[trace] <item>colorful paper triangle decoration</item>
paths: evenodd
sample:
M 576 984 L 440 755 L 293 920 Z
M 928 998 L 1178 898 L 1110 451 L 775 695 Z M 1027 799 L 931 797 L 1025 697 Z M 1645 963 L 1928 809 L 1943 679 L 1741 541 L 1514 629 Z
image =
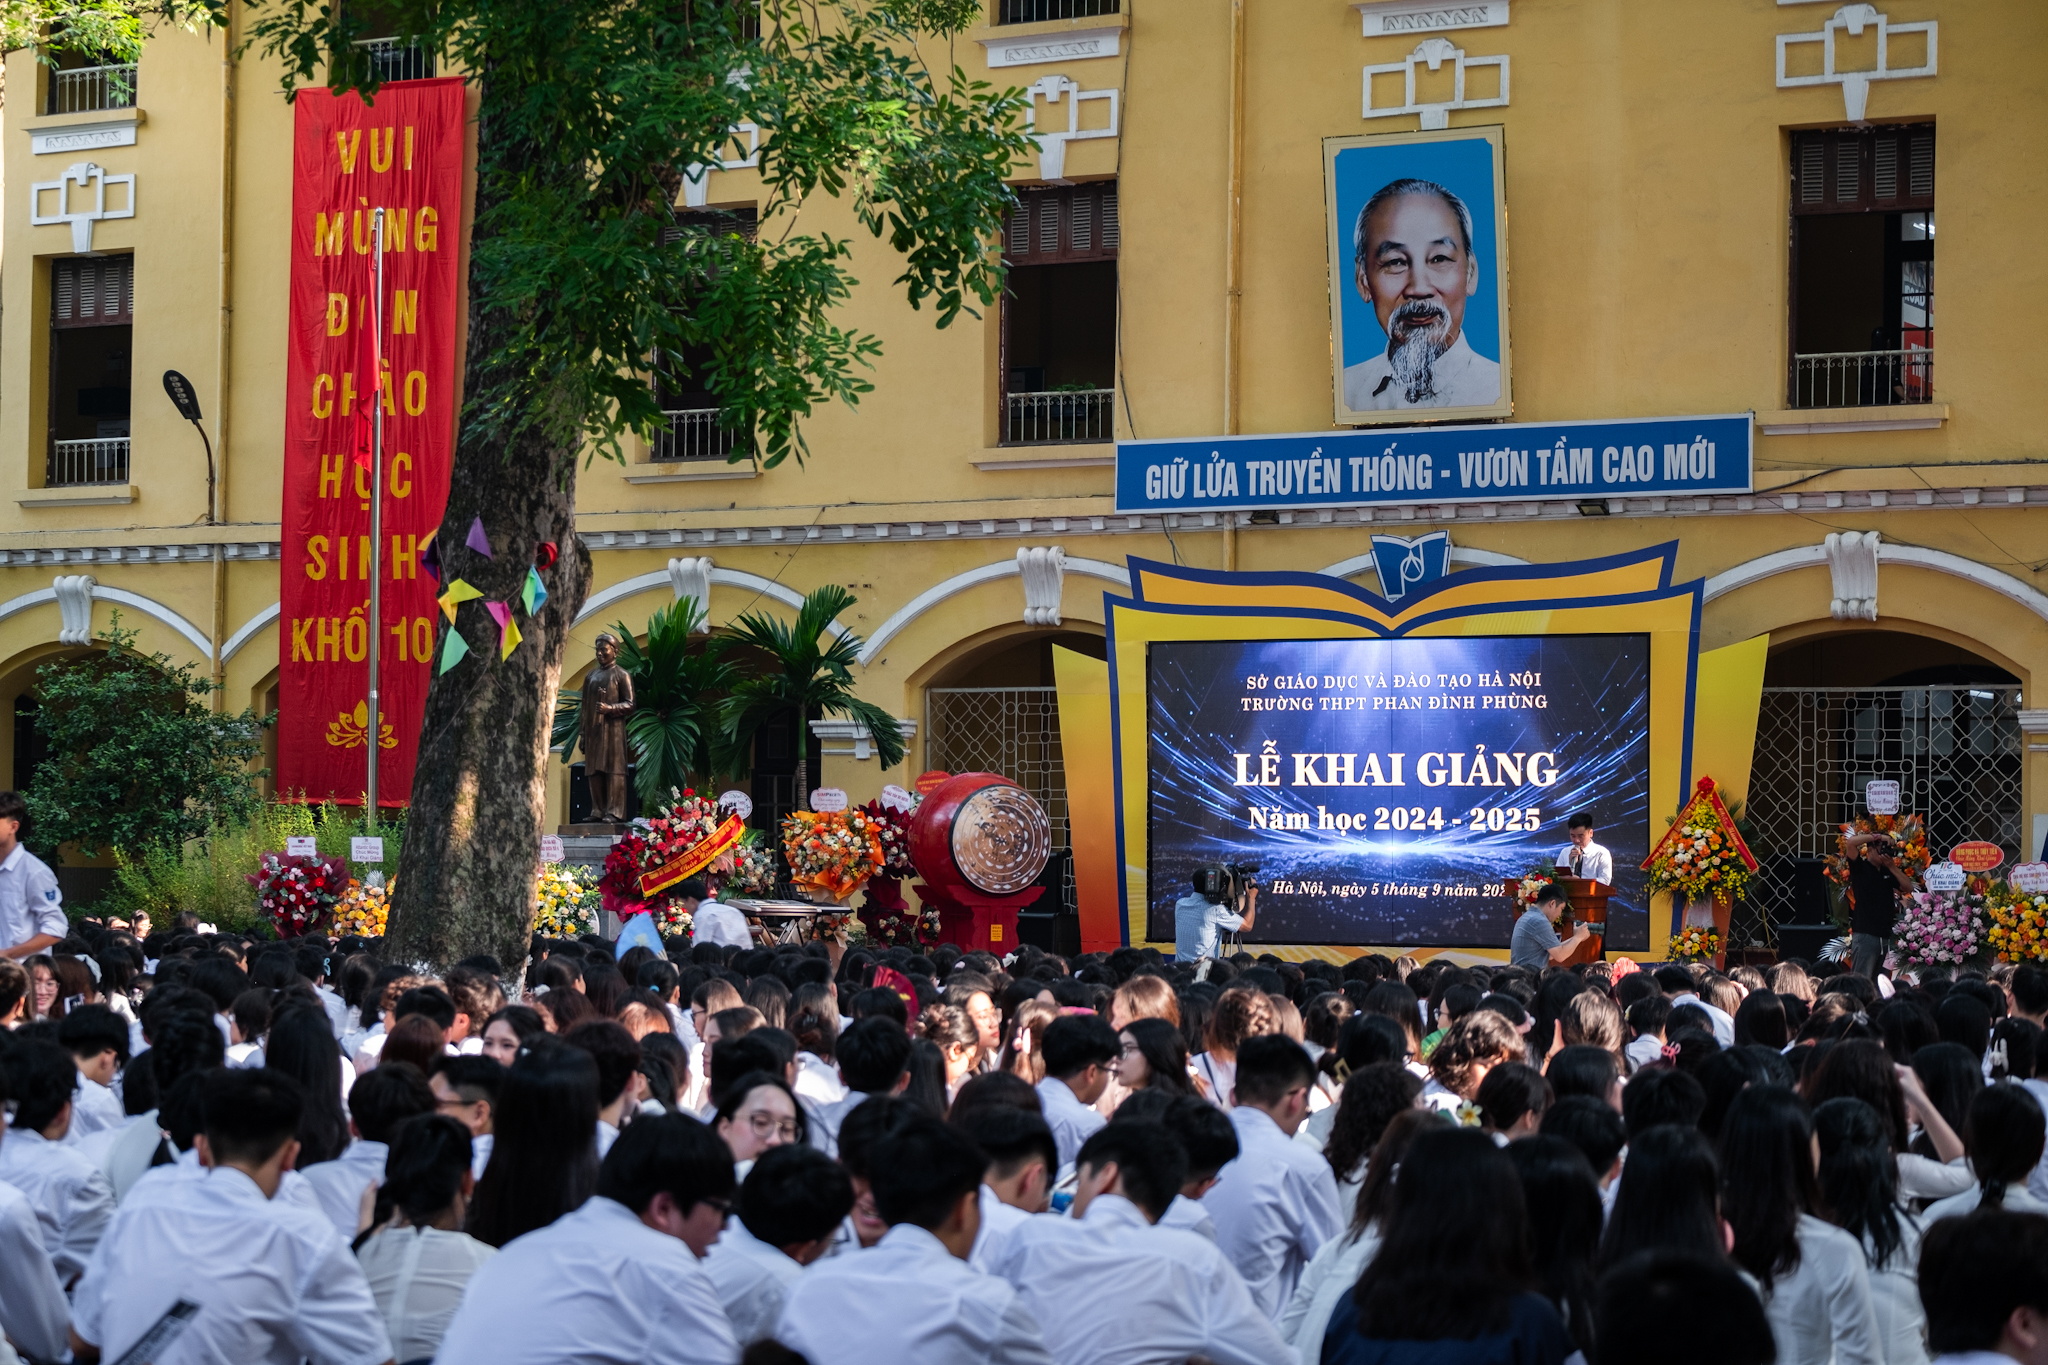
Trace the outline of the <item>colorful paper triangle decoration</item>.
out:
M 462 602 L 483 597 L 481 591 L 459 578 L 450 583 L 445 591 L 436 601 L 452 626 L 455 621 L 457 608 Z
M 438 674 L 444 674 L 469 654 L 469 648 L 460 631 L 451 624 L 446 636 L 438 669 Z
M 437 584 L 442 578 L 437 536 L 439 532 L 431 533 L 420 549 L 420 566 Z
M 522 589 L 521 598 L 525 612 L 530 617 L 538 611 L 548 598 L 548 594 L 537 570 L 530 567 L 526 582 Z
M 508 603 L 494 600 L 485 602 L 486 608 L 501 627 L 500 657 L 503 661 L 522 638 Z
M 494 558 L 491 545 L 480 516 L 474 519 L 465 543 L 469 549 L 487 558 Z

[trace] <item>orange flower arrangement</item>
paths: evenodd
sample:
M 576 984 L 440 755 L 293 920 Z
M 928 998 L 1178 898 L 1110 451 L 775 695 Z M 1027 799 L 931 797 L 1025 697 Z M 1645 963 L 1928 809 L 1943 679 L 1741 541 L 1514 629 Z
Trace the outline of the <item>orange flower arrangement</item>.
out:
M 1987 901 L 1986 914 L 1990 922 L 1986 937 L 1999 959 L 2006 962 L 2048 964 L 2048 893 L 2029 894 L 2001 884 Z
M 1693 798 L 1641 867 L 1650 873 L 1645 892 L 1670 891 L 1688 900 L 1739 898 L 1758 865 L 1739 833 L 1711 778 L 1702 777 Z
M 840 903 L 857 891 L 885 865 L 885 854 L 874 823 L 858 808 L 839 812 L 798 811 L 784 819 L 782 829 L 784 848 L 793 884 L 816 897 Z

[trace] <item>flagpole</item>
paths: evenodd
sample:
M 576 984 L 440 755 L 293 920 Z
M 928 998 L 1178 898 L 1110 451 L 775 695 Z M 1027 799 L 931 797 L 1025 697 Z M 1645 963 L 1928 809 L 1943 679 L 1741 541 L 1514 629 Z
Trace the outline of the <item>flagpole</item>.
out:
M 374 292 L 372 302 L 373 344 L 371 350 L 374 371 L 368 386 L 368 399 L 373 407 L 372 474 L 370 534 L 368 653 L 366 829 L 375 834 L 378 814 L 379 742 L 381 731 L 379 690 L 381 619 L 381 509 L 383 485 L 382 460 L 382 397 L 381 348 L 384 287 L 385 209 L 373 209 L 374 267 Z

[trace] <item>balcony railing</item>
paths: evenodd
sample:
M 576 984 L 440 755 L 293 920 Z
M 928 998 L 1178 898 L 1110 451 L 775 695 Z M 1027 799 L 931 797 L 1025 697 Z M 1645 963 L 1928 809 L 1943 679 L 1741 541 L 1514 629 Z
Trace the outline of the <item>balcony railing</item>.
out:
M 1112 15 L 1120 12 L 1120 0 L 995 0 L 994 7 L 996 24 L 1013 24 Z
M 1882 406 L 1926 403 L 1932 401 L 1932 348 L 1914 347 L 1896 350 L 1794 355 L 1793 408 L 1831 408 Z
M 1114 389 L 1012 393 L 1006 395 L 1002 442 L 1008 444 L 1099 443 L 1114 440 Z
M 718 409 L 665 410 L 668 426 L 656 434 L 650 459 L 659 462 L 673 462 L 694 460 L 726 460 L 738 445 L 741 434 L 718 423 Z
M 130 439 L 123 437 L 76 440 L 53 441 L 47 467 L 46 487 L 71 487 L 127 483 L 129 476 Z
M 434 54 L 402 38 L 381 38 L 360 41 L 357 46 L 367 49 L 380 80 L 386 82 L 433 78 L 437 72 Z
M 136 105 L 137 66 L 131 64 L 88 67 L 51 72 L 48 113 L 53 115 L 130 108 Z

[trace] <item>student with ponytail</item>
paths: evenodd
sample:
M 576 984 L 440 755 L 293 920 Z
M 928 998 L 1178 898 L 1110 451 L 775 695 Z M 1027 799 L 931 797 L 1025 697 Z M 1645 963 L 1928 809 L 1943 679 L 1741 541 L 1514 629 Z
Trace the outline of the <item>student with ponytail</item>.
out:
M 2039 1102 L 2026 1089 L 2007 1081 L 1981 1088 L 1970 1104 L 1965 1125 L 1972 1164 L 1978 1183 L 1976 1187 L 1938 1201 L 1926 1209 L 1925 1220 L 1930 1225 L 1940 1219 L 2001 1207 L 2020 1213 L 2048 1213 L 2048 1207 L 2028 1192 L 2027 1181 L 2042 1157 L 2048 1121 Z

